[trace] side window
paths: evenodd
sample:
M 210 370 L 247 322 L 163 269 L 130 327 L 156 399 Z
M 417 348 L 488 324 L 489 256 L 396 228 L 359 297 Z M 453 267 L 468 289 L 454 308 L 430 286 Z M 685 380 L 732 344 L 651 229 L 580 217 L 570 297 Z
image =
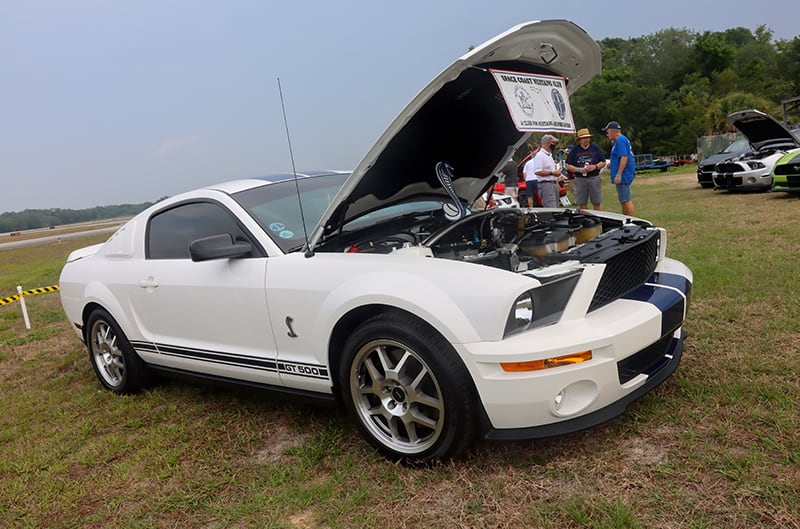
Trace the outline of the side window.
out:
M 212 202 L 198 202 L 180 205 L 157 214 L 150 218 L 147 232 L 146 255 L 148 259 L 190 259 L 189 246 L 191 241 L 204 237 L 228 233 L 236 240 L 252 241 L 238 225 L 232 215 L 220 205 Z

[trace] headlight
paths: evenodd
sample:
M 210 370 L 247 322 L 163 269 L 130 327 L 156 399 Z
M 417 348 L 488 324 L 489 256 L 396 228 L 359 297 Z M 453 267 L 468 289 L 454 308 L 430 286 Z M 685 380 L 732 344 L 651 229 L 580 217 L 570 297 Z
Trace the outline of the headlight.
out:
M 766 167 L 765 164 L 759 161 L 749 161 L 747 162 L 746 162 L 749 168 L 753 170 L 758 169 L 762 169 Z
M 513 305 L 508 318 L 504 335 L 506 335 L 528 329 L 533 321 L 534 309 L 534 302 L 530 291 L 523 294 L 516 299 Z
M 558 277 L 544 279 L 545 283 L 520 295 L 514 302 L 508 316 L 503 337 L 532 328 L 543 326 L 554 323 L 559 319 L 580 277 L 582 271 L 578 270 Z

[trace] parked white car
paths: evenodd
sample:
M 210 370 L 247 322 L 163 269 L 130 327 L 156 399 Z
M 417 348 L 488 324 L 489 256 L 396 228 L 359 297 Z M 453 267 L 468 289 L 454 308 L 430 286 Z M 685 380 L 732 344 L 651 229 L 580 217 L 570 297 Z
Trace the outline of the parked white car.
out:
M 501 208 L 515 208 L 519 207 L 519 204 L 515 198 L 511 196 L 504 193 L 492 193 L 492 200 L 494 203 L 494 207 Z
M 800 141 L 782 124 L 769 115 L 757 110 L 743 110 L 728 114 L 726 121 L 735 127 L 747 138 L 752 150 L 723 160 L 715 164 L 712 176 L 714 189 L 722 189 L 742 191 L 766 191 L 772 187 L 772 173 L 776 163 L 789 150 L 800 147 Z
M 77 335 L 87 344 L 89 359 L 102 385 L 114 393 L 139 392 L 152 372 L 172 373 L 261 387 L 343 403 L 369 441 L 391 459 L 429 461 L 457 456 L 477 435 L 494 440 L 528 439 L 568 433 L 608 421 L 673 374 L 681 358 L 692 274 L 685 265 L 668 257 L 666 232 L 641 219 L 567 209 L 498 208 L 470 213 L 466 207 L 487 190 L 498 168 L 530 135 L 515 128 L 490 68 L 565 76 L 571 93 L 600 72 L 600 51 L 594 40 L 570 21 L 523 23 L 467 53 L 433 80 L 399 115 L 351 174 L 329 171 L 227 182 L 172 197 L 152 206 L 121 227 L 107 242 L 71 253 L 59 280 L 63 307 Z

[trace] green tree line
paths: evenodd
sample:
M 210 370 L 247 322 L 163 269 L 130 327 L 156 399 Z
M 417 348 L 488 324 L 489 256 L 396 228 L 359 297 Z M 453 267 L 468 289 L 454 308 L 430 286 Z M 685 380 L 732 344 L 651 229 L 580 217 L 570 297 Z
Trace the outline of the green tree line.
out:
M 27 209 L 20 212 L 7 212 L 0 214 L 0 232 L 9 232 L 90 221 L 132 216 L 152 205 L 151 201 L 139 204 L 130 204 L 103 206 L 77 210 L 71 209 Z
M 693 153 L 699 136 L 733 131 L 724 121 L 729 112 L 753 108 L 768 113 L 782 121 L 781 102 L 800 96 L 800 36 L 789 40 L 774 40 L 772 31 L 762 25 L 754 31 L 740 27 L 718 32 L 697 33 L 686 29 L 669 28 L 650 35 L 628 39 L 608 38 L 600 41 L 603 64 L 602 73 L 574 94 L 571 101 L 576 127 L 589 127 L 600 145 L 606 145 L 600 130 L 609 120 L 619 121 L 637 152 L 663 155 Z M 800 111 L 796 105 L 788 117 L 794 123 L 800 121 Z

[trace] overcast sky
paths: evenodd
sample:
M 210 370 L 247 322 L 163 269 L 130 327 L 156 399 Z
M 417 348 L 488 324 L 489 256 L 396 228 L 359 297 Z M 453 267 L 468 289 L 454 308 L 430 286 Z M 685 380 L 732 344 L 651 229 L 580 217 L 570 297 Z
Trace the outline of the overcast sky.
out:
M 642 36 L 671 27 L 701 31 L 766 25 L 778 40 L 797 37 L 797 0 L 703 0 L 659 2 L 593 1 L 558 2 L 499 0 L 306 1 L 232 0 L 0 0 L 0 212 L 45 208 L 79 209 L 101 205 L 143 202 L 225 180 L 292 170 L 276 80 L 280 78 L 297 169 L 352 169 L 397 113 L 436 75 L 468 49 L 521 22 L 540 19 L 571 19 L 595 38 Z

